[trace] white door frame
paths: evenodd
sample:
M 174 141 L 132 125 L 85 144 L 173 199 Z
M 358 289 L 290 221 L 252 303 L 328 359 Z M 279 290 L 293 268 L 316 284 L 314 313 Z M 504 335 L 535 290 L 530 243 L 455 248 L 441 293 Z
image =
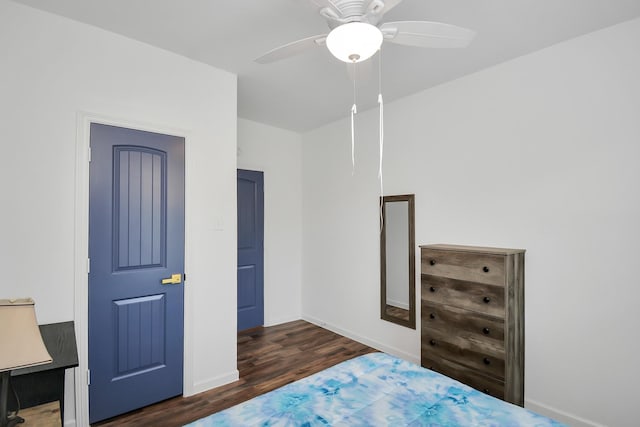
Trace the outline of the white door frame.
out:
M 188 169 L 187 164 L 190 132 L 183 129 L 173 128 L 164 125 L 152 124 L 87 112 L 78 112 L 77 117 L 75 184 L 74 235 L 74 320 L 78 352 L 79 366 L 74 369 L 75 382 L 75 426 L 89 426 L 88 405 L 88 279 L 89 195 L 90 125 L 96 123 L 177 136 L 185 139 L 185 188 L 188 183 Z M 193 321 L 189 307 L 193 306 L 193 297 L 190 287 L 184 287 L 184 313 L 183 395 L 193 394 L 193 360 L 191 356 L 193 352 Z M 185 191 L 185 272 L 187 267 L 188 225 L 188 202 Z

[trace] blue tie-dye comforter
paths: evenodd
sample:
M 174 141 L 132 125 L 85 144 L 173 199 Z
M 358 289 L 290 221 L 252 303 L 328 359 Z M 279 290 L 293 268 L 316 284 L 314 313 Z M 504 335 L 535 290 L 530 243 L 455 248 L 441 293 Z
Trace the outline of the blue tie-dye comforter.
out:
M 562 424 L 517 406 L 496 399 L 449 378 L 411 363 L 383 353 L 373 353 L 347 361 L 228 409 L 199 420 L 189 425 L 193 427 L 228 426 L 276 426 L 280 427 L 323 426 L 558 426 Z

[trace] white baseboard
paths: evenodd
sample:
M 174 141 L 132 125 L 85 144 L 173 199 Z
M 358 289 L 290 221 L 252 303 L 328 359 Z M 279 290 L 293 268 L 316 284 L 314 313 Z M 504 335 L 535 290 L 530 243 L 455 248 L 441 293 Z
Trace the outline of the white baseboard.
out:
M 72 420 L 66 420 L 63 425 L 65 426 L 63 427 L 76 427 L 76 420 L 74 419 L 70 419 Z
M 330 324 L 320 319 L 307 315 L 303 315 L 302 319 L 318 326 L 376 349 L 383 352 L 388 353 L 417 364 L 421 363 L 419 358 L 396 348 L 388 346 L 373 339 L 357 334 L 352 331 Z M 603 425 L 530 399 L 525 399 L 525 407 L 528 409 L 566 424 L 572 427 L 607 427 Z M 209 390 L 238 380 L 239 378 L 239 372 L 235 370 L 232 372 L 194 384 L 193 392 L 185 397 Z M 301 319 L 297 318 L 288 319 L 288 318 L 265 324 L 265 326 L 273 326 Z M 76 427 L 75 420 L 66 420 L 63 427 Z
M 607 427 L 603 425 L 577 416 L 536 401 L 525 398 L 525 407 L 530 410 L 558 421 L 573 427 Z
M 302 318 L 299 316 L 293 316 L 295 317 L 291 317 L 271 318 L 265 319 L 264 327 L 267 327 L 274 326 L 294 321 L 299 320 Z
M 302 315 L 303 320 L 304 320 L 331 331 L 374 348 L 383 352 L 388 353 L 420 365 L 420 358 L 398 349 L 391 347 L 372 339 L 362 336 L 351 331 L 328 323 L 320 319 L 307 315 Z M 607 427 L 603 425 L 557 409 L 542 403 L 529 399 L 525 399 L 525 407 L 535 412 L 566 424 L 572 427 Z
M 236 369 L 228 373 L 220 375 L 216 377 L 194 383 L 193 388 L 188 392 L 186 392 L 182 395 L 185 397 L 191 396 L 199 393 L 207 391 L 220 386 L 225 385 L 238 380 L 239 378 L 239 371 Z
M 309 315 L 302 315 L 303 320 L 304 320 L 348 338 L 374 348 L 380 351 L 391 354 L 402 359 L 418 364 L 420 363 L 419 357 L 417 357 L 404 351 L 398 349 L 384 344 L 372 339 L 360 335 L 348 330 L 333 325 Z

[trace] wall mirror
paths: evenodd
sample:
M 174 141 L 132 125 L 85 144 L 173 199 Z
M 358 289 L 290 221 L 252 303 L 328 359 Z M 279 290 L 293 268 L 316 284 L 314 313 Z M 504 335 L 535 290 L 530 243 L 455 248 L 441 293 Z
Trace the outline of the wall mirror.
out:
M 381 235 L 380 239 L 381 269 L 381 318 L 388 321 L 411 328 L 416 329 L 415 314 L 415 256 L 414 215 L 414 194 L 386 196 L 381 198 Z

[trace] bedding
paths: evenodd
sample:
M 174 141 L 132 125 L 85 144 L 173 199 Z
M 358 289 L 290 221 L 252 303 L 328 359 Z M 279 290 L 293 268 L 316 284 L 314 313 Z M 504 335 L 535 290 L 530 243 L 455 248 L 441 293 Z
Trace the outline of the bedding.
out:
M 292 426 L 494 426 L 562 426 L 563 424 L 525 409 L 489 396 L 450 378 L 401 359 L 382 353 L 371 353 L 336 365 L 325 370 L 189 424 L 190 427 L 259 426 L 287 427 Z

